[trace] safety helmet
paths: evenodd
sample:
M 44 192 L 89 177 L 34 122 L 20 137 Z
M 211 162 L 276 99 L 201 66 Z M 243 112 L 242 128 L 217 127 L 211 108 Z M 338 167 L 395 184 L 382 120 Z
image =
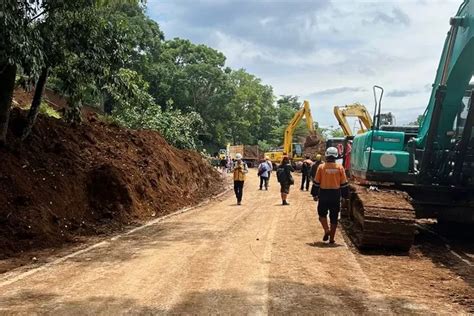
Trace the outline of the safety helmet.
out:
M 242 155 L 239 153 L 238 152 L 235 156 L 236 161 L 237 160 L 241 160 L 242 159 Z
M 270 160 L 270 158 L 267 154 L 267 156 L 265 156 L 265 160 Z
M 319 154 L 317 154 L 315 158 L 317 162 L 318 161 L 321 161 L 322 160 L 322 156 Z
M 330 148 L 327 148 L 325 155 L 327 157 L 332 157 L 337 158 L 339 154 L 337 148 L 333 147 L 328 147 Z

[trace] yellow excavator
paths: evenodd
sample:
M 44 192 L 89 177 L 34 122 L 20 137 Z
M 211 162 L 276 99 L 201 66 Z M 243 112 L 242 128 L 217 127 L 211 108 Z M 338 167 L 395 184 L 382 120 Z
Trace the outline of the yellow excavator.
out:
M 283 147 L 280 147 L 265 153 L 265 156 L 268 156 L 272 162 L 277 164 L 280 163 L 283 157 L 286 156 L 290 157 L 294 162 L 303 160 L 303 144 L 299 143 L 293 143 L 293 134 L 299 123 L 304 116 L 305 118 L 307 127 L 310 133 L 313 134 L 315 133 L 314 124 L 310 109 L 309 101 L 305 100 L 300 110 L 297 112 L 289 123 L 286 129 L 284 134 L 284 138 Z
M 360 126 L 358 133 L 364 133 L 371 129 L 372 125 L 372 119 L 369 113 L 364 105 L 357 103 L 341 106 L 334 106 L 334 114 L 339 124 L 343 131 L 345 136 L 353 136 L 352 130 L 347 120 L 347 117 L 354 117 L 358 118 Z
M 370 114 L 364 105 L 357 103 L 341 106 L 334 106 L 334 113 L 337 120 L 344 133 L 345 136 L 354 136 L 351 128 L 347 120 L 347 117 L 354 117 L 358 118 L 360 128 L 356 134 L 361 134 L 366 132 L 371 129 L 373 122 L 372 118 Z M 394 126 L 396 123 L 395 116 L 390 112 L 386 113 L 382 113 L 375 117 L 378 121 L 379 119 L 381 123 L 386 129 L 390 128 L 387 126 Z

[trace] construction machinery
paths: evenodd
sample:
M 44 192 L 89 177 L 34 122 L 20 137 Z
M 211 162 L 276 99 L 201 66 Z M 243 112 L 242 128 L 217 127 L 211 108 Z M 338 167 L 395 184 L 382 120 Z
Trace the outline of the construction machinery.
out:
M 280 163 L 284 156 L 288 156 L 293 162 L 302 161 L 303 159 L 303 144 L 299 143 L 293 143 L 293 134 L 299 123 L 303 117 L 305 118 L 307 127 L 311 135 L 315 133 L 315 132 L 313 119 L 311 113 L 309 101 L 305 100 L 300 110 L 296 112 L 285 130 L 284 135 L 283 147 L 277 148 L 265 153 L 265 156 L 268 156 L 273 163 L 276 164 Z
M 229 155 L 230 146 L 231 146 L 229 142 L 226 147 L 227 148 L 223 148 L 219 149 L 218 153 L 218 157 L 221 161 L 223 159 L 227 159 L 227 158 Z
M 450 22 L 451 27 L 446 39 L 427 108 L 421 125 L 415 134 L 404 129 L 393 127 L 388 130 L 382 128 L 381 111 L 383 88 L 374 85 L 375 110 L 373 127 L 370 131 L 354 136 L 351 155 L 351 175 L 354 179 L 348 205 L 348 214 L 352 224 L 345 226 L 358 247 L 393 247 L 408 250 L 413 243 L 415 231 L 415 218 L 433 217 L 441 221 L 450 221 L 468 223 L 474 222 L 474 81 L 474 0 L 465 0 Z
M 373 121 L 371 116 L 369 112 L 364 105 L 357 103 L 341 106 L 334 106 L 334 114 L 345 136 L 353 136 L 353 132 L 351 128 L 347 119 L 349 117 L 353 117 L 358 119 L 359 127 L 358 134 L 364 133 L 372 128 Z M 389 126 L 395 126 L 396 122 L 395 116 L 390 112 L 378 114 L 377 118 L 379 118 L 381 129 L 390 129 Z
M 360 126 L 359 133 L 363 133 L 368 131 L 372 126 L 372 118 L 370 114 L 364 105 L 357 103 L 347 105 L 343 106 L 334 106 L 334 114 L 345 136 L 353 136 L 352 130 L 347 119 L 349 117 L 353 117 L 357 118 Z
M 236 154 L 240 153 L 242 155 L 242 159 L 247 163 L 249 167 L 258 167 L 259 160 L 263 158 L 263 151 L 262 153 L 257 145 L 230 145 L 230 143 L 227 147 L 227 151 L 228 155 L 231 159 L 235 159 Z
M 218 153 L 218 157 L 220 160 L 225 159 L 227 158 L 228 154 L 226 149 L 219 149 Z

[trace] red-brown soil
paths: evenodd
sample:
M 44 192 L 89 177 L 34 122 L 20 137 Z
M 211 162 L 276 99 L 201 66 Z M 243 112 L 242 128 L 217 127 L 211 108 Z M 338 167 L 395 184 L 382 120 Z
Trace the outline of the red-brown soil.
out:
M 0 171 L 0 260 L 25 250 L 58 246 L 80 235 L 93 235 L 110 232 L 126 225 L 169 213 L 185 206 L 193 204 L 223 190 L 224 186 L 218 173 L 196 152 L 176 149 L 168 144 L 157 132 L 127 130 L 101 121 L 91 112 L 81 125 L 72 127 L 63 121 L 40 115 L 29 139 L 22 143 L 18 137 L 26 112 L 14 108 L 12 114 L 8 137 L 8 147 L 0 149 L 1 162 Z
M 324 140 L 322 136 L 317 134 L 313 135 L 311 135 L 307 136 L 307 137 L 304 144 L 304 154 L 305 156 L 309 156 L 312 158 L 316 156 L 318 154 L 320 154 L 324 156 L 324 153 L 326 149 L 326 145 Z

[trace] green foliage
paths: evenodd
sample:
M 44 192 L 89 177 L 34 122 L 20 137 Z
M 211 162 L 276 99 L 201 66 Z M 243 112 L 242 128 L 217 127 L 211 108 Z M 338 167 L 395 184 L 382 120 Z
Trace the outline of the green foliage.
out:
M 47 103 L 46 102 L 42 102 L 40 106 L 39 113 L 40 113 L 44 115 L 58 119 L 62 118 L 61 117 L 61 114 Z
M 38 35 L 38 31 L 31 22 L 31 17 L 36 15 L 40 10 L 40 0 L 2 0 L 0 3 L 0 19 L 1 23 L 0 32 L 0 71 L 2 71 L 5 63 L 14 64 L 20 67 L 29 74 L 37 72 L 43 63 L 43 56 L 41 50 L 41 39 Z
M 323 137 L 324 139 L 333 138 L 345 137 L 344 133 L 340 127 L 336 127 L 332 126 L 328 127 L 321 127 L 317 126 L 316 129 L 317 133 Z
M 270 150 L 273 146 L 269 144 L 266 140 L 259 140 L 258 143 L 258 145 L 261 151 L 266 152 L 270 151 Z
M 253 144 L 257 144 L 259 140 L 265 140 L 269 138 L 271 130 L 276 123 L 273 92 L 271 87 L 262 84 L 260 79 L 248 73 L 245 70 L 241 69 L 230 73 L 230 78 L 235 90 L 234 94 L 229 104 L 228 114 L 229 116 L 228 128 L 231 135 L 232 143 Z
M 170 103 L 166 110 L 155 104 L 151 95 L 147 92 L 148 88 L 148 84 L 137 72 L 127 69 L 121 69 L 118 73 L 115 84 L 108 85 L 105 88 L 117 105 L 113 112 L 113 118 L 120 124 L 126 127 L 134 129 L 149 129 L 158 131 L 172 144 L 180 148 L 197 148 L 198 142 L 197 138 L 203 124 L 201 117 L 196 112 L 192 112 L 184 114 L 179 110 L 174 110 Z
M 297 96 L 280 96 L 276 102 L 272 87 L 263 83 L 260 79 L 242 69 L 233 70 L 225 66 L 226 58 L 221 52 L 204 45 L 197 45 L 187 40 L 178 38 L 166 41 L 158 24 L 146 15 L 145 0 L 4 0 L 0 5 L 1 18 L 5 17 L 5 27 L 0 28 L 0 65 L 7 63 L 18 64 L 24 73 L 35 79 L 40 69 L 49 70 L 50 76 L 48 86 L 68 97 L 73 108 L 83 103 L 98 105 L 111 115 L 103 117 L 130 128 L 158 130 L 170 143 L 182 148 L 194 148 L 202 146 L 209 148 L 222 148 L 228 143 L 259 144 L 264 149 L 281 145 L 285 128 L 301 105 Z M 295 138 L 307 136 L 308 130 L 302 121 L 295 132 Z M 43 106 L 39 109 L 49 115 L 51 111 Z
M 329 135 L 332 137 L 343 137 L 345 136 L 344 133 L 341 128 L 337 127 L 338 128 L 333 128 L 329 130 Z
M 284 133 L 289 123 L 292 119 L 296 113 L 301 107 L 302 103 L 297 96 L 287 95 L 281 95 L 277 101 L 276 110 L 275 108 L 276 118 L 277 118 L 273 128 L 270 133 L 268 140 L 270 145 L 274 147 L 281 146 L 283 143 Z M 306 124 L 305 119 L 302 119 L 296 128 L 293 135 L 295 141 L 301 140 L 305 139 L 308 134 L 308 130 Z
M 413 122 L 408 123 L 408 125 L 413 126 L 421 126 L 423 122 L 424 118 L 424 115 L 418 115 L 417 120 L 415 121 L 411 121 Z

